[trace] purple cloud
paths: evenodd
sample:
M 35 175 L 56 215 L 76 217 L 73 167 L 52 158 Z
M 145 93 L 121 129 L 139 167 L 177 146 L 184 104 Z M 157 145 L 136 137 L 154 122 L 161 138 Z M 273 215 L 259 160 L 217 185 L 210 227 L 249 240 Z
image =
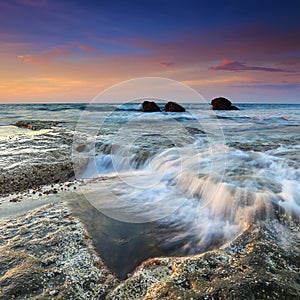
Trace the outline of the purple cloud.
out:
M 169 67 L 174 63 L 168 62 L 158 62 L 159 65 L 163 67 Z
M 220 71 L 218 70 L 233 71 L 250 71 L 252 70 L 257 71 L 276 72 L 290 72 L 290 71 L 282 69 L 274 68 L 263 67 L 255 66 L 249 66 L 243 63 L 236 61 L 232 61 L 224 59 L 219 65 L 218 65 L 210 67 L 210 70 L 215 70 Z
M 252 88 L 250 89 L 257 88 L 262 89 L 279 90 L 295 89 L 299 89 L 300 88 L 300 84 L 296 83 L 284 84 L 253 84 L 249 83 L 251 84 L 241 85 L 233 85 L 233 87 L 242 88 Z

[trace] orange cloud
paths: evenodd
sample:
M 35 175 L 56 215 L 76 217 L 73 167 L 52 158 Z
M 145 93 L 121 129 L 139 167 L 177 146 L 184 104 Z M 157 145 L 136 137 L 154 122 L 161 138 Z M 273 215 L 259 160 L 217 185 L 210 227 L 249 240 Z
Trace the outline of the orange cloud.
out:
M 42 52 L 37 54 L 19 55 L 17 58 L 21 61 L 26 64 L 33 64 L 42 65 L 51 62 L 56 61 L 63 56 L 68 55 L 73 55 L 75 52 L 71 50 L 66 46 L 62 46 L 60 47 L 56 47 Z
M 113 55 L 101 50 L 102 42 L 95 49 L 79 40 L 70 41 L 65 44 L 40 52 L 35 51 L 41 45 L 29 43 L 5 41 L 0 42 L 1 49 L 2 67 L 0 71 L 0 103 L 9 99 L 30 99 L 30 101 L 48 101 L 84 99 L 89 100 L 90 95 L 95 96 L 104 88 L 121 81 L 137 77 L 148 76 L 162 76 L 181 81 L 196 88 L 208 97 L 215 96 L 218 91 L 232 95 L 243 86 L 254 80 L 265 82 L 270 85 L 276 84 L 282 79 L 282 75 L 290 82 L 299 80 L 299 75 L 296 71 L 299 65 L 288 63 L 295 72 L 283 73 L 283 69 L 267 68 L 259 66 L 262 60 L 256 59 L 252 54 L 254 47 L 244 47 L 243 35 L 240 39 L 234 39 L 236 46 L 225 44 L 221 51 L 218 47 L 213 47 L 214 43 L 219 43 L 218 36 L 213 36 L 210 43 L 198 42 L 192 37 L 184 43 L 179 39 L 172 42 L 162 42 L 143 39 L 120 39 L 104 41 L 119 49 L 118 45 L 147 50 L 138 55 L 120 51 Z M 235 57 L 235 56 L 247 61 L 253 61 L 253 66 L 238 61 L 224 60 L 219 64 L 211 67 L 211 62 L 220 57 Z M 276 65 L 275 55 L 271 55 L 263 62 L 269 65 Z M 263 54 L 268 42 L 265 38 L 258 54 Z M 229 71 L 234 72 L 208 72 L 207 69 Z M 236 72 L 249 70 L 264 71 L 266 72 Z M 285 48 L 275 53 L 290 50 Z M 41 75 L 45 77 L 38 79 L 33 78 Z M 272 46 L 273 52 L 278 49 Z M 17 79 L 17 81 L 12 80 L 8 82 L 8 79 Z M 96 41 L 91 41 L 96 45 Z M 278 47 L 283 47 L 281 43 Z M 273 72 L 271 77 L 269 72 Z

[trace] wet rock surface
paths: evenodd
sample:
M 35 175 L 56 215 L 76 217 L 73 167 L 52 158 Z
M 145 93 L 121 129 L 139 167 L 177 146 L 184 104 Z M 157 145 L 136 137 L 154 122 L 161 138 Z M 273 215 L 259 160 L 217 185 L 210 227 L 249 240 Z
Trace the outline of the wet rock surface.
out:
M 49 204 L 12 220 L 0 222 L 0 299 L 98 299 L 102 299 L 118 282 L 114 274 L 109 271 L 95 251 L 88 233 L 83 228 L 81 223 L 71 215 L 68 209 L 62 204 Z
M 32 120 L 26 120 L 22 121 L 18 121 L 13 125 L 21 128 L 25 128 L 33 130 L 49 129 L 60 124 L 64 123 L 65 122 L 51 121 Z
M 2 159 L 0 163 L 0 195 L 33 188 L 45 184 L 62 182 L 74 179 L 74 174 L 73 165 L 71 161 L 71 149 L 73 141 L 73 132 L 65 128 L 54 127 L 48 130 L 41 130 L 39 133 L 40 128 L 37 129 L 37 134 L 33 136 L 21 133 L 13 138 L 9 136 L 4 140 L 0 140 L 0 148 Z M 43 126 L 46 125 L 42 121 Z M 50 122 L 51 124 L 58 122 Z
M 151 259 L 143 263 L 133 275 L 109 294 L 108 299 L 211 299 L 300 299 L 300 279 L 299 275 L 300 267 L 300 234 L 299 225 L 289 221 L 287 226 L 276 220 L 251 226 L 236 239 L 225 247 L 220 249 L 191 257 L 177 258 L 163 258 Z
M 74 179 L 73 164 L 69 161 L 50 164 L 43 164 L 31 165 L 24 167 L 15 169 L 10 172 L 5 173 L 0 175 L 0 194 L 4 195 L 10 193 L 17 191 L 22 191 L 37 187 L 46 184 L 63 182 Z

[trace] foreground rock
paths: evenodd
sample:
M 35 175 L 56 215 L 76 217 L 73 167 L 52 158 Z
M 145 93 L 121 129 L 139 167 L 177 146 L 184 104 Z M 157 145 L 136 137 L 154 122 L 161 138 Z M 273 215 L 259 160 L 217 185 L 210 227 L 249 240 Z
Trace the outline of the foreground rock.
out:
M 164 108 L 164 111 L 169 112 L 185 112 L 185 108 L 183 107 L 177 103 L 175 102 L 171 102 L 171 101 L 167 103 Z
M 90 299 L 102 299 L 118 282 L 114 274 L 109 271 L 95 251 L 89 236 L 78 220 L 71 216 L 69 211 L 63 204 L 50 204 L 37 209 L 25 215 L 10 221 L 0 221 L 0 299 Z
M 211 105 L 213 106 L 213 110 L 239 110 L 236 106 L 232 106 L 232 102 L 227 99 L 223 97 L 220 97 L 216 98 L 211 101 Z
M 19 192 L 43 185 L 52 183 L 56 183 L 73 180 L 74 174 L 73 165 L 71 161 L 71 149 L 73 142 L 73 132 L 65 128 L 57 127 L 45 130 L 41 130 L 39 134 L 40 127 L 32 127 L 31 129 L 35 128 L 37 134 L 34 135 L 23 133 L 11 139 L 9 136 L 5 139 L 0 141 L 0 149 L 4 149 L 2 156 L 3 158 L 0 162 L 0 195 L 15 192 Z M 42 126 L 51 126 L 52 124 L 48 124 Z
M 155 102 L 151 101 L 144 101 L 142 105 L 142 111 L 145 112 L 160 112 L 161 110 Z
M 290 223 L 286 228 L 276 220 L 252 226 L 234 241 L 223 248 L 192 257 L 174 258 L 163 258 L 151 259 L 141 265 L 132 276 L 110 293 L 108 299 L 141 299 L 145 300 L 158 299 L 252 299 L 300 299 L 300 279 L 299 275 L 300 265 L 300 230 L 298 224 Z
M 54 183 L 59 183 L 69 181 L 75 179 L 73 165 L 71 161 L 64 162 L 59 162 L 51 164 L 43 164 L 31 165 L 19 167 L 9 170 L 4 173 L 0 174 L 0 195 L 4 195 L 10 193 L 23 191 L 43 185 Z

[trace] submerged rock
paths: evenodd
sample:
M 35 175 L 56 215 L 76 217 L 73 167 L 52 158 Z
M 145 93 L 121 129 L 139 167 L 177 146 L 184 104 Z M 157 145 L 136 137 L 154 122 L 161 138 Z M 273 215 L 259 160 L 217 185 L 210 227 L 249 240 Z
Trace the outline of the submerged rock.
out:
M 22 120 L 24 121 L 19 121 L 12 125 L 19 127 L 20 128 L 25 128 L 33 130 L 49 129 L 60 124 L 65 122 L 52 121 L 48 121 L 32 120 Z
M 167 103 L 164 108 L 164 111 L 169 112 L 185 112 L 185 108 L 183 107 L 177 103 L 175 102 L 171 102 L 171 101 Z
M 236 106 L 232 106 L 232 102 L 227 99 L 223 97 L 220 97 L 216 98 L 211 101 L 211 105 L 213 106 L 213 110 L 239 110 Z
M 161 110 L 158 106 L 154 101 L 144 101 L 142 105 L 142 111 L 145 112 L 160 112 Z

